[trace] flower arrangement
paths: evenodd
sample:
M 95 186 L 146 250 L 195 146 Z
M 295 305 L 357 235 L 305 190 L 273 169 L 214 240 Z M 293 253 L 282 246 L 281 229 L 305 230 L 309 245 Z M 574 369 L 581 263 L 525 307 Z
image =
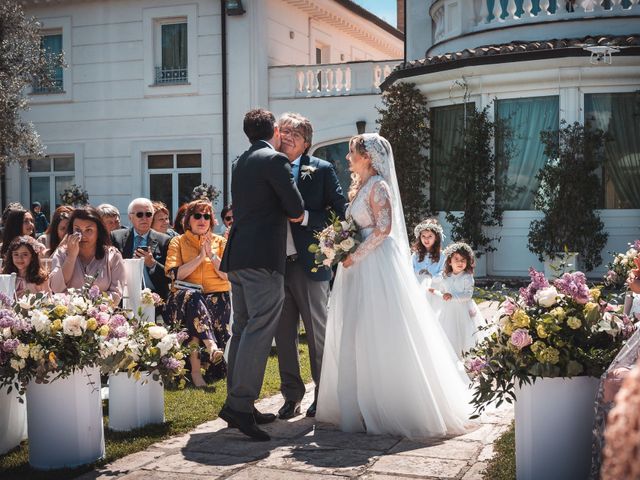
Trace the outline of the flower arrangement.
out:
M 220 192 L 216 187 L 203 183 L 193 188 L 191 196 L 191 200 L 206 200 L 214 204 L 220 194 Z
M 77 370 L 100 363 L 105 342 L 112 338 L 122 338 L 131 334 L 128 319 L 114 307 L 108 297 L 87 289 L 75 290 L 69 289 L 69 293 L 52 295 L 32 294 L 23 296 L 15 303 L 5 297 L 1 298 L 0 315 L 0 386 L 16 387 L 23 394 L 28 383 L 33 380 L 37 383 L 47 383 L 58 378 L 65 378 Z
M 145 306 L 155 306 L 160 305 L 163 303 L 162 299 L 159 294 L 153 292 L 148 288 L 144 288 L 141 292 L 141 304 Z
M 478 416 L 487 405 L 497 399 L 498 406 L 504 401 L 511 402 L 515 397 L 513 390 L 516 381 L 528 384 L 537 377 L 600 376 L 635 329 L 633 323 L 624 315 L 619 313 L 620 307 L 609 303 L 600 298 L 600 290 L 588 288 L 583 272 L 567 273 L 550 284 L 541 272 L 530 269 L 531 284 L 521 289 L 517 298 L 508 297 L 501 305 L 498 314 L 498 324 L 490 328 L 490 334 L 467 354 L 466 369 L 475 382 L 473 401 Z
M 111 337 L 104 343 L 101 353 L 103 371 L 107 373 L 125 372 L 137 380 L 141 378 L 143 373 L 148 372 L 154 380 L 170 381 L 180 377 L 179 386 L 183 387 L 185 383 L 185 357 L 188 353 L 188 347 L 183 346 L 184 341 L 189 337 L 185 331 L 172 332 L 163 326 L 148 322 L 138 322 L 134 319 L 131 326 L 131 333 L 125 337 Z
M 640 240 L 637 240 L 633 243 L 628 243 L 629 249 L 624 253 L 613 253 L 613 259 L 608 265 L 608 270 L 604 277 L 604 282 L 606 286 L 620 289 L 625 286 L 628 276 L 632 269 L 637 268 L 634 261 L 637 258 L 640 251 Z
M 316 265 L 324 267 L 332 267 L 345 259 L 349 253 L 353 252 L 360 242 L 357 236 L 357 228 L 351 219 L 341 221 L 334 212 L 331 212 L 330 223 L 326 228 L 314 235 L 319 244 L 311 244 L 308 248 L 309 252 L 315 254 L 315 261 Z M 318 267 L 313 267 L 312 272 L 318 271 Z
M 88 192 L 78 185 L 74 184 L 66 189 L 60 194 L 61 202 L 63 205 L 80 206 L 88 205 L 89 201 L 89 197 Z

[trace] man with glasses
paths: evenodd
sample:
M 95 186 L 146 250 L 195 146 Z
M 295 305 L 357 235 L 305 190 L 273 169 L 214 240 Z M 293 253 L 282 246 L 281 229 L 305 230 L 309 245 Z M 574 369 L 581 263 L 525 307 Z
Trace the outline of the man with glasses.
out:
M 301 316 L 304 325 L 308 343 L 312 377 L 316 386 L 316 398 L 305 414 L 314 418 L 324 345 L 329 287 L 332 271 L 326 267 L 320 267 L 313 273 L 315 255 L 309 252 L 308 247 L 317 241 L 313 235 L 328 225 L 331 210 L 340 217 L 344 218 L 346 201 L 333 166 L 329 162 L 307 155 L 312 142 L 313 129 L 309 119 L 295 113 L 284 113 L 278 121 L 281 135 L 281 151 L 286 155 L 291 165 L 293 177 L 305 203 L 305 216 L 301 223 L 289 223 L 287 239 L 287 259 L 285 277 L 285 302 L 275 338 L 277 346 L 282 392 L 285 402 L 279 411 L 279 418 L 288 419 L 300 414 L 300 403 L 305 393 L 305 386 L 301 377 L 298 350 L 298 327 Z
M 143 258 L 145 266 L 143 270 L 145 286 L 158 294 L 166 302 L 169 292 L 169 279 L 165 276 L 164 267 L 169 243 L 172 238 L 167 235 L 151 229 L 154 211 L 152 203 L 148 198 L 136 198 L 128 205 L 128 217 L 132 227 L 128 229 L 119 229 L 111 232 L 111 239 L 113 244 L 122 254 L 123 258 Z M 161 313 L 161 309 L 156 309 L 156 315 Z

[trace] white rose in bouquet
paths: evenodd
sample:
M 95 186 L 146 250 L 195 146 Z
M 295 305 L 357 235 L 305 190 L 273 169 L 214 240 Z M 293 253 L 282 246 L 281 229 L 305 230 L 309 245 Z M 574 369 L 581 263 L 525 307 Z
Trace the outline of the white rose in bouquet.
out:
M 339 246 L 345 251 L 349 251 L 355 246 L 355 242 L 353 238 L 349 237 L 341 242 Z
M 163 356 L 167 354 L 173 347 L 178 346 L 177 338 L 175 334 L 171 334 L 165 336 L 157 345 L 157 347 L 160 351 L 160 355 Z
M 161 326 L 153 325 L 155 326 L 149 327 L 148 331 L 151 338 L 159 340 L 166 336 L 168 333 L 167 329 Z
M 559 294 L 554 286 L 550 286 L 537 291 L 534 297 L 535 301 L 540 305 L 544 307 L 550 307 L 554 305 L 557 301 Z
M 45 313 L 40 310 L 34 310 L 30 312 L 31 322 L 36 332 L 40 333 L 44 332 L 45 333 L 49 333 L 51 325 L 51 321 Z
M 74 336 L 81 336 L 86 328 L 86 320 L 83 316 L 77 315 L 67 317 L 62 321 L 63 329 L 63 333 L 67 335 Z

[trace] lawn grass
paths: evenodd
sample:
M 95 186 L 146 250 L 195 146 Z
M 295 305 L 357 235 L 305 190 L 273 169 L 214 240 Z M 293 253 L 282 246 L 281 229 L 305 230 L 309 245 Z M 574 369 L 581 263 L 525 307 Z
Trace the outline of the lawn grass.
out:
M 494 456 L 489 460 L 487 468 L 483 473 L 484 480 L 516 480 L 515 436 L 514 422 L 494 443 Z
M 215 382 L 213 387 L 205 389 L 186 388 L 182 390 L 166 388 L 165 393 L 165 424 L 150 426 L 130 432 L 116 432 L 106 429 L 108 425 L 107 408 L 104 409 L 106 455 L 104 459 L 94 464 L 81 467 L 77 469 L 66 469 L 43 472 L 31 469 L 28 462 L 28 442 L 24 442 L 21 446 L 0 457 L 0 478 L 4 480 L 60 480 L 69 479 L 125 456 L 145 449 L 152 444 L 171 436 L 184 433 L 203 423 L 217 418 L 226 397 L 226 381 Z M 280 386 L 277 358 L 273 350 L 267 364 L 261 398 L 278 393 Z M 305 340 L 301 338 L 300 349 L 301 375 L 306 384 L 311 378 L 308 355 L 308 348 Z

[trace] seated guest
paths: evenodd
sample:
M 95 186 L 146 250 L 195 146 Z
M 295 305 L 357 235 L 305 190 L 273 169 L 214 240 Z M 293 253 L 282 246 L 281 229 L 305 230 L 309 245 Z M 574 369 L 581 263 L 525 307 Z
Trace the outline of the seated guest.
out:
M 232 205 L 230 204 L 226 206 L 221 210 L 221 215 L 223 226 L 221 234 L 227 239 L 229 234 L 230 229 L 233 223 L 233 212 Z
M 108 232 L 97 211 L 94 207 L 76 208 L 70 216 L 66 237 L 52 256 L 52 269 L 49 280 L 51 290 L 55 293 L 65 292 L 70 288 L 81 289 L 90 277 L 92 284 L 98 286 L 102 292 L 107 293 L 114 303 L 118 304 L 122 297 L 125 280 L 124 264 L 120 252 L 112 246 Z
M 38 252 L 45 247 L 31 237 L 27 236 L 18 236 L 10 243 L 3 261 L 2 273 L 5 274 L 17 273 L 15 291 L 16 299 L 27 293 L 48 292 L 49 288 L 46 271 L 42 268 Z
M 35 232 L 34 219 L 30 212 L 22 208 L 16 209 L 10 211 L 7 217 L 3 234 L 3 242 L 0 248 L 0 256 L 4 257 L 12 240 L 19 236 L 24 236 L 24 235 L 33 237 L 34 232 Z
M 164 270 L 168 246 L 171 239 L 168 235 L 154 231 L 151 227 L 154 210 L 151 201 L 145 198 L 136 198 L 129 204 L 128 213 L 131 228 L 112 231 L 111 236 L 112 243 L 121 253 L 124 259 L 137 258 L 143 259 L 145 266 L 143 270 L 145 287 L 158 294 L 166 302 L 169 291 L 169 283 Z M 156 314 L 161 314 L 160 310 L 156 308 Z
M 45 233 L 37 239 L 40 243 L 44 245 L 47 249 L 44 254 L 45 257 L 50 257 L 57 248 L 66 234 L 69 222 L 69 218 L 73 211 L 73 207 L 65 205 L 57 208 L 54 213 L 51 221 Z
M 171 228 L 170 219 L 170 214 L 168 209 L 164 202 L 158 201 L 153 201 L 152 203 L 154 210 L 154 214 L 151 227 L 155 231 L 169 235 L 171 237 L 177 236 L 179 234 Z
M 226 373 L 226 366 L 223 361 L 223 351 L 229 337 L 227 328 L 231 313 L 230 294 L 230 284 L 225 273 L 220 271 L 220 262 L 226 243 L 224 238 L 212 233 L 215 224 L 213 210 L 210 202 L 203 200 L 189 202 L 185 212 L 184 223 L 185 233 L 171 240 L 165 266 L 167 274 L 178 280 L 196 284 L 201 288 L 201 292 L 194 289 L 174 289 L 169 298 L 165 312 L 166 322 L 187 328 L 192 344 L 204 343 L 208 359 L 213 365 L 212 377 L 221 379 Z M 199 352 L 193 352 L 190 357 L 192 380 L 196 386 L 206 386 L 200 371 L 201 363 Z
M 180 235 L 184 233 L 183 219 L 188 205 L 186 202 L 179 207 L 174 220 L 173 229 Z
M 97 206 L 96 209 L 101 218 L 105 225 L 109 233 L 115 230 L 122 228 L 120 222 L 120 213 L 118 209 L 114 206 L 106 203 L 104 203 Z

